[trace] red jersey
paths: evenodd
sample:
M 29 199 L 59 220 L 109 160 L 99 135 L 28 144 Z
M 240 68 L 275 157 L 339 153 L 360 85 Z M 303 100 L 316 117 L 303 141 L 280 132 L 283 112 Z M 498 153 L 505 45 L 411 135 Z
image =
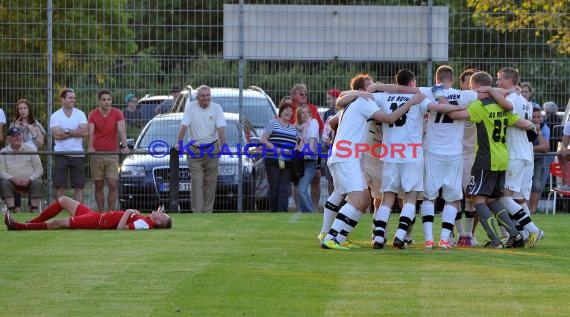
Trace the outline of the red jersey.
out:
M 103 116 L 99 108 L 93 110 L 89 113 L 88 120 L 88 124 L 94 124 L 95 129 L 94 132 L 93 146 L 96 151 L 116 151 L 118 148 L 117 138 L 118 134 L 117 122 L 123 121 L 125 120 L 122 112 L 115 108 L 111 108 L 107 116 Z
M 125 211 L 110 211 L 105 213 L 102 213 L 99 222 L 99 229 L 116 229 Z M 147 216 L 143 216 L 139 214 L 134 214 L 129 217 L 126 224 L 130 230 L 149 229 L 154 229 L 154 224 L 152 220 Z

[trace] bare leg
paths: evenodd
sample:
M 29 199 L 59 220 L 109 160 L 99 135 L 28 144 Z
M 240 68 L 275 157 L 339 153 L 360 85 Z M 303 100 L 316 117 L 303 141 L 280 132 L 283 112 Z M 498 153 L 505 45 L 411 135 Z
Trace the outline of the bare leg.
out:
M 36 208 L 37 211 L 38 206 L 39 208 L 40 202 L 40 198 L 30 198 L 31 209 L 32 208 Z
M 84 195 L 83 188 L 74 188 L 74 199 L 79 202 L 83 202 L 84 198 Z
M 65 188 L 63 187 L 57 187 L 56 190 L 56 199 L 60 197 L 64 196 L 65 190 Z
M 118 194 L 118 189 L 117 180 L 115 179 L 109 179 L 107 180 L 108 190 L 108 195 L 107 200 L 108 198 L 108 210 L 116 210 L 116 205 Z
M 4 197 L 5 203 L 7 208 L 10 209 L 14 208 L 15 204 L 15 202 L 14 197 Z
M 105 181 L 104 179 L 102 180 L 95 180 L 95 198 L 98 209 L 101 212 L 103 212 L 105 207 L 105 203 L 104 190 Z
M 69 227 L 69 219 L 56 219 L 47 222 L 46 221 L 48 230 L 59 229 L 68 229 Z
M 538 203 L 541 193 L 535 192 L 531 192 L 529 203 L 529 208 L 532 214 L 536 213 L 537 209 Z
M 80 202 L 78 201 L 65 196 L 61 196 L 63 197 L 58 198 L 59 204 L 60 202 L 61 207 L 69 212 L 70 216 L 74 216 L 77 209 L 80 204 Z

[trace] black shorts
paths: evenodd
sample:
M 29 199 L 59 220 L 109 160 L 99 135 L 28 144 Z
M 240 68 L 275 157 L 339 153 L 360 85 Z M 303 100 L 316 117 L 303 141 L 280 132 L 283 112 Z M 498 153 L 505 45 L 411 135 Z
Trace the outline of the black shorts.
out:
M 476 195 L 485 196 L 492 198 L 498 198 L 502 197 L 503 193 L 503 189 L 505 181 L 505 171 L 493 171 L 477 169 L 472 169 L 470 178 L 469 183 L 467 187 L 467 192 L 472 195 Z
M 73 188 L 84 188 L 85 182 L 85 166 L 86 162 L 85 157 L 75 157 L 60 155 L 55 155 L 54 164 L 54 169 L 53 186 L 57 188 L 68 187 L 68 179 L 70 179 L 70 186 Z

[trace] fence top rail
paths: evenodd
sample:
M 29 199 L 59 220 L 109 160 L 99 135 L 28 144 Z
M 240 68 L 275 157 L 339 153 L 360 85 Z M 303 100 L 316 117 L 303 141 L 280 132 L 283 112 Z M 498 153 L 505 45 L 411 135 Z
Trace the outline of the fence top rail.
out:
M 33 154 L 42 155 L 65 155 L 70 156 L 72 155 L 76 156 L 109 155 L 119 155 L 142 154 L 147 154 L 151 155 L 153 154 L 146 150 L 130 150 L 130 152 L 126 154 L 121 151 L 99 151 L 95 152 L 75 151 L 28 151 L 6 152 L 0 152 L 0 155 L 35 155 Z M 541 156 L 556 156 L 560 154 L 559 152 L 549 152 L 545 153 L 534 153 L 534 156 L 540 157 Z M 227 154 L 238 155 L 245 155 L 247 154 L 239 151 L 228 151 L 223 154 Z

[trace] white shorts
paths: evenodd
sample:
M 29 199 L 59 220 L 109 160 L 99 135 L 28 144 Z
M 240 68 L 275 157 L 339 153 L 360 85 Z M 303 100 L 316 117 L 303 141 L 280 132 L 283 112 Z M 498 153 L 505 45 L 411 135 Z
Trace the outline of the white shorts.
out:
M 462 186 L 464 190 L 465 190 L 469 184 L 470 179 L 471 175 L 471 170 L 474 163 L 475 155 L 475 153 L 469 153 L 468 155 L 464 155 L 463 160 L 463 165 Z
M 428 154 L 426 156 L 425 164 L 424 197 L 429 200 L 435 200 L 439 195 L 439 190 L 442 189 L 442 193 L 443 199 L 447 202 L 451 202 L 461 200 L 463 196 L 462 178 L 463 166 L 463 160 L 462 158 L 455 160 L 440 160 Z
M 382 190 L 384 193 L 388 192 L 399 193 L 401 189 L 404 192 L 419 192 L 423 191 L 424 161 L 416 161 L 418 162 L 400 163 L 384 162 L 384 166 L 382 176 Z
M 371 196 L 376 199 L 382 199 L 382 174 L 384 162 L 379 159 L 374 157 L 371 155 L 364 154 L 362 161 L 366 182 L 371 192 Z
M 366 190 L 367 186 L 360 160 L 349 160 L 351 161 L 333 163 L 329 165 L 330 170 L 333 177 L 334 186 L 334 190 L 341 194 L 347 194 L 351 192 L 357 192 Z
M 512 159 L 514 160 L 509 160 L 509 163 L 505 178 L 504 188 L 506 188 L 516 193 L 520 193 L 524 199 L 529 200 L 531 191 L 532 183 L 532 179 L 534 171 L 534 162 L 530 161 L 517 159 Z

